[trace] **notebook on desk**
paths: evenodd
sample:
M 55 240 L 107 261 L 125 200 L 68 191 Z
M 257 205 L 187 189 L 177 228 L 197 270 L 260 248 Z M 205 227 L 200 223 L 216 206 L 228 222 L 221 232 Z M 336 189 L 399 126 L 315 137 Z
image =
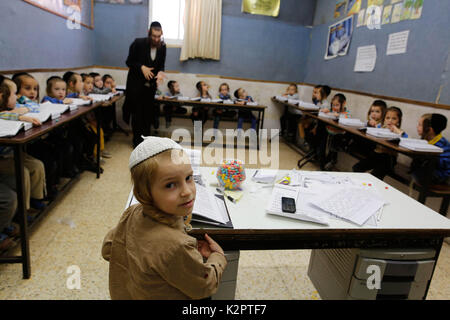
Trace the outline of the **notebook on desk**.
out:
M 230 228 L 234 228 L 223 196 L 214 194 L 205 186 L 196 183 L 196 198 L 194 204 L 194 208 L 192 214 L 192 221 L 195 221 L 207 224 L 223 227 Z
M 16 135 L 23 127 L 24 129 L 24 122 L 19 121 L 15 121 L 0 119 L 0 137 L 12 137 Z

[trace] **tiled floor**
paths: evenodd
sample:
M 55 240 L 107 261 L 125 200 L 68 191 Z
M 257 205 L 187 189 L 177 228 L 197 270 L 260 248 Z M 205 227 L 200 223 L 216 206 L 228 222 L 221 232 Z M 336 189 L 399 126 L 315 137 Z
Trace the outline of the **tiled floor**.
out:
M 101 258 L 100 251 L 103 239 L 108 230 L 116 224 L 123 211 L 131 185 L 127 164 L 131 148 L 130 138 L 126 138 L 123 134 L 117 133 L 107 145 L 107 149 L 113 154 L 113 158 L 107 160 L 104 166 L 105 172 L 98 181 L 93 173 L 85 172 L 55 207 L 31 233 L 30 242 L 32 277 L 28 280 L 22 280 L 22 268 L 20 264 L 0 265 L 0 300 L 13 299 L 109 299 L 108 282 L 108 263 Z M 240 256 L 237 282 L 236 299 L 321 299 L 307 275 L 310 250 L 278 250 L 276 251 L 241 251 Z M 450 299 L 450 249 L 448 244 L 444 243 L 427 299 Z M 299 155 L 284 144 L 280 144 L 280 169 L 290 169 L 295 168 Z M 69 289 L 72 272 L 68 268 L 73 265 L 78 266 L 81 273 L 81 289 Z M 308 165 L 305 169 L 316 170 L 313 165 Z M 15 254 L 21 253 L 17 247 Z

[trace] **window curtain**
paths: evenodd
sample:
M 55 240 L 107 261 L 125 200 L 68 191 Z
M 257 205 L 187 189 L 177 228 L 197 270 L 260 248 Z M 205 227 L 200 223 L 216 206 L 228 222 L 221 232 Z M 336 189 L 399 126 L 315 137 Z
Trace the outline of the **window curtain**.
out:
M 184 38 L 180 57 L 180 61 L 185 61 L 191 58 L 198 58 L 220 60 L 221 21 L 222 13 L 222 0 L 185 0 L 184 31 Z

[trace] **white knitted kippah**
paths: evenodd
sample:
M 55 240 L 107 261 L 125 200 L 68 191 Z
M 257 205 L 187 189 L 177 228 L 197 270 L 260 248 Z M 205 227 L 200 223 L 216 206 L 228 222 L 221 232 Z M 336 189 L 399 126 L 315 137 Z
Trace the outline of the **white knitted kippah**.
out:
M 152 136 L 147 137 L 143 137 L 144 141 L 139 144 L 132 152 L 129 161 L 129 169 L 131 169 L 135 166 L 147 159 L 152 157 L 164 151 L 171 149 L 184 149 L 177 143 L 169 138 L 164 138 Z

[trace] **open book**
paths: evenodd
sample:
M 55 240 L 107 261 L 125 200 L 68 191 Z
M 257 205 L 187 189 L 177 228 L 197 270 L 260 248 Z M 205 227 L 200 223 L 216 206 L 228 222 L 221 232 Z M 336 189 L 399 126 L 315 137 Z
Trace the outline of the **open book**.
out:
M 101 102 L 110 100 L 112 96 L 109 94 L 89 94 L 89 97 L 93 98 L 95 102 Z
M 430 144 L 425 140 L 421 139 L 403 138 L 401 138 L 400 141 L 399 146 L 412 150 L 416 151 L 431 152 L 442 153 L 443 149 L 434 145 Z
M 47 103 L 40 104 L 40 112 L 47 112 L 51 114 L 53 120 L 54 119 L 59 118 L 62 114 L 70 110 L 70 109 L 69 105 L 61 104 L 53 104 L 49 102 L 45 102 Z
M 52 114 L 50 111 L 46 110 L 40 110 L 40 112 L 36 113 L 27 113 L 23 115 L 25 116 L 38 119 L 41 123 L 43 123 L 52 118 Z M 55 118 L 57 118 L 57 113 L 54 113 Z
M 376 128 L 368 127 L 366 133 L 369 135 L 374 136 L 380 138 L 384 138 L 391 139 L 400 138 L 401 135 L 394 133 L 388 129 L 386 128 Z
M 24 128 L 24 122 L 19 121 L 15 121 L 0 119 L 0 137 L 11 137 L 17 135 L 18 132 L 23 128 Z
M 286 102 L 288 101 L 288 98 L 284 96 L 275 96 L 275 99 L 279 101 Z
M 340 118 L 339 120 L 339 124 L 352 127 L 361 128 L 366 127 L 366 123 L 362 122 L 360 119 L 344 118 Z
M 93 104 L 91 100 L 85 100 L 77 98 L 71 98 L 72 102 L 71 106 L 72 105 L 77 106 L 85 106 Z
M 207 224 L 230 228 L 234 228 L 232 222 L 228 212 L 224 198 L 222 195 L 215 195 L 206 187 L 196 183 L 196 197 L 192 214 L 192 221 L 195 221 Z
M 319 112 L 318 116 L 321 117 L 329 119 L 337 120 L 339 118 L 335 116 L 333 112 L 326 113 L 322 112 Z
M 305 109 L 314 110 L 319 110 L 320 108 L 320 107 L 312 103 L 305 102 L 303 101 L 299 101 L 299 106 Z
M 300 101 L 295 99 L 289 99 L 286 101 L 290 104 L 296 105 L 300 105 L 299 104 Z

